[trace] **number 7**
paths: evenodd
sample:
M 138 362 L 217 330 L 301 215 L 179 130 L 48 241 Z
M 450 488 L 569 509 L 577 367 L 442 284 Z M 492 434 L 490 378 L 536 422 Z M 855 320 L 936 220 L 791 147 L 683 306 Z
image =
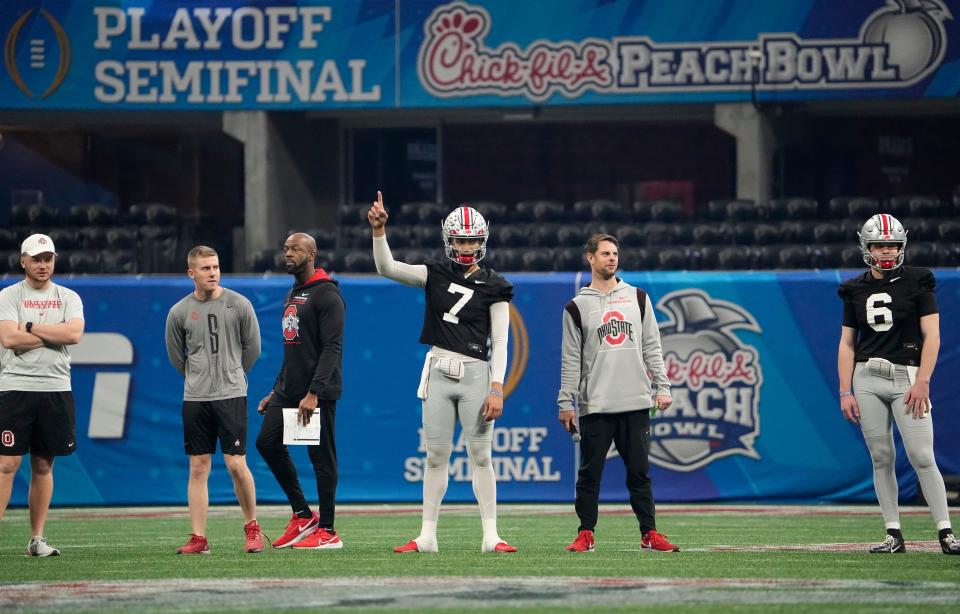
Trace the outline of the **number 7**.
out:
M 449 293 L 459 294 L 463 295 L 453 306 L 449 311 L 443 314 L 443 321 L 459 324 L 459 319 L 456 314 L 460 311 L 473 296 L 475 290 L 453 283 L 451 283 L 448 289 Z

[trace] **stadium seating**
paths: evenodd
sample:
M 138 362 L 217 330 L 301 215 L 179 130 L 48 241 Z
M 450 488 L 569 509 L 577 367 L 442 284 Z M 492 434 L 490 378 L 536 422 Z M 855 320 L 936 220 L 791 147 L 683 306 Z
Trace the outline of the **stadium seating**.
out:
M 523 270 L 539 272 L 546 271 L 550 271 L 554 270 L 554 260 L 553 253 L 548 250 L 526 250 L 522 255 Z
M 928 266 L 960 266 L 960 223 L 944 214 L 954 206 L 931 197 L 911 196 L 892 198 L 884 204 L 868 195 L 831 198 L 821 210 L 815 199 L 804 197 L 777 198 L 761 204 L 741 199 L 717 199 L 709 202 L 700 217 L 690 217 L 680 204 L 663 200 L 636 200 L 627 207 L 611 199 L 581 199 L 567 208 L 560 202 L 543 199 L 527 199 L 509 207 L 497 201 L 477 200 L 470 203 L 491 222 L 492 228 L 486 265 L 503 271 L 583 270 L 582 247 L 588 236 L 597 232 L 614 234 L 621 242 L 621 268 L 626 270 L 685 269 L 719 270 L 863 267 L 856 236 L 866 218 L 880 211 L 896 212 L 909 231 L 911 250 L 920 243 L 913 261 Z M 309 231 L 318 242 L 318 261 L 329 262 L 332 271 L 371 272 L 371 264 L 363 254 L 370 255 L 370 232 L 366 222 L 367 203 L 340 206 L 336 231 L 322 227 Z M 450 209 L 437 203 L 415 202 L 392 208 L 388 234 L 395 257 L 411 256 L 439 257 L 439 221 Z M 271 250 L 252 257 L 249 265 L 256 271 L 280 270 Z M 106 244 L 113 249 L 130 249 L 129 230 L 108 229 Z M 78 233 L 77 250 L 103 245 L 103 235 L 85 230 Z M 136 227 L 133 245 L 140 245 L 148 235 L 147 224 Z M 150 206 L 127 217 L 132 221 L 146 218 Z M 139 266 L 152 266 L 141 257 Z M 173 224 L 166 226 L 168 234 L 177 227 Z M 83 218 L 78 209 L 71 214 Z
M 685 248 L 677 247 L 668 247 L 659 251 L 657 256 L 659 264 L 659 268 L 663 270 L 685 270 L 689 268 L 688 253 Z
M 476 201 L 467 201 L 474 208 L 487 220 L 489 224 L 505 224 L 508 220 L 508 209 L 506 205 L 500 202 L 485 200 L 480 200 Z
M 683 217 L 683 206 L 679 203 L 668 201 L 656 201 L 651 208 L 651 221 L 658 223 L 674 223 L 680 221 Z
M 752 201 L 740 200 L 735 200 L 727 203 L 726 208 L 726 219 L 732 221 L 753 221 L 759 218 L 760 211 Z
M 65 260 L 69 262 L 70 272 L 76 274 L 82 274 L 97 273 L 101 272 L 101 256 L 100 252 L 83 250 L 67 254 L 66 252 L 58 258 L 58 265 Z
M 641 223 L 651 221 L 651 210 L 655 201 L 637 201 L 633 203 L 628 214 L 631 220 L 636 223 Z
M 6 228 L 0 228 L 0 251 L 19 250 L 20 246 L 20 243 L 16 234 L 13 230 Z
M 534 221 L 542 223 L 555 223 L 560 222 L 564 219 L 565 211 L 562 204 L 554 201 L 539 201 L 534 205 L 533 214 Z

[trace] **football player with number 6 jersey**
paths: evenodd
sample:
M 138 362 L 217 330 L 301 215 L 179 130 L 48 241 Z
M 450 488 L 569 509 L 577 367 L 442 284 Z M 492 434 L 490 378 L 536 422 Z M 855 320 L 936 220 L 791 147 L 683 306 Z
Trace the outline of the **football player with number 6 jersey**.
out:
M 887 214 L 877 214 L 868 219 L 859 233 L 861 250 L 869 271 L 843 283 L 838 292 L 844 303 L 841 337 L 838 351 L 839 397 L 844 418 L 860 426 L 873 462 L 874 484 L 887 532 L 885 540 L 869 550 L 873 553 L 905 553 L 905 545 L 900 526 L 892 423 L 896 422 L 911 464 L 917 474 L 922 491 L 937 524 L 939 543 L 944 554 L 960 554 L 960 543 L 951 529 L 944 482 L 935 462 L 929 385 L 940 347 L 939 317 L 933 272 L 923 268 L 903 266 L 908 233 L 896 218 Z
M 509 303 L 513 296 L 513 286 L 499 274 L 478 264 L 485 254 L 489 228 L 483 217 L 473 208 L 463 204 L 448 215 L 441 227 L 446 260 L 414 265 L 394 261 L 386 239 L 385 226 L 388 216 L 383 206 L 382 195 L 379 191 L 367 215 L 372 228 L 374 257 L 378 273 L 390 279 L 426 290 L 426 304 L 420 342 L 429 346 L 417 395 L 422 401 L 422 420 L 427 451 L 423 488 L 422 528 L 419 537 L 394 550 L 398 552 L 438 552 L 436 531 L 440 505 L 447 488 L 455 424 L 459 420 L 466 440 L 474 491 L 479 506 L 483 529 L 481 551 L 507 553 L 517 550 L 499 537 L 496 524 L 496 482 L 491 459 L 494 422 L 502 413 L 507 344 L 509 329 Z

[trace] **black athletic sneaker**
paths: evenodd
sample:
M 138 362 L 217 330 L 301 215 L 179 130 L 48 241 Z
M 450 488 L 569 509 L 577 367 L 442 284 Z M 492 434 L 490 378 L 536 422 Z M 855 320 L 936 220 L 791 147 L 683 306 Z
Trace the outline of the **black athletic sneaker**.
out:
M 949 533 L 939 540 L 942 551 L 944 554 L 955 555 L 960 555 L 960 541 L 953 533 Z
M 906 550 L 904 541 L 900 538 L 888 534 L 883 542 L 873 547 L 868 551 L 871 553 L 904 553 Z

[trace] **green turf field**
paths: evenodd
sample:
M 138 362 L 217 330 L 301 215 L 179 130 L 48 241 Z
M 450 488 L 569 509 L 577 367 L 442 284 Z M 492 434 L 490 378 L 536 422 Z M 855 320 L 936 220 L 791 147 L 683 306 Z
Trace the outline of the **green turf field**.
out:
M 306 593 L 302 605 L 383 608 L 414 606 L 445 608 L 542 608 L 549 612 L 565 606 L 605 605 L 605 611 L 649 605 L 676 611 L 729 611 L 737 607 L 757 612 L 786 607 L 793 611 L 892 611 L 920 607 L 927 611 L 960 611 L 960 557 L 948 557 L 935 550 L 933 523 L 925 509 L 904 513 L 903 527 L 910 551 L 903 555 L 869 555 L 864 548 L 882 537 L 882 521 L 870 508 L 716 508 L 665 506 L 658 515 L 659 528 L 683 549 L 680 553 L 641 552 L 635 518 L 622 505 L 602 510 L 596 552 L 574 555 L 562 550 L 575 536 L 577 523 L 571 506 L 501 506 L 500 535 L 521 549 L 518 555 L 480 554 L 480 519 L 470 506 L 457 506 L 441 514 L 438 555 L 395 555 L 390 550 L 419 533 L 419 514 L 411 508 L 351 507 L 340 510 L 337 527 L 346 545 L 341 551 L 270 550 L 254 555 L 243 554 L 242 520 L 237 508 L 214 508 L 207 533 L 214 553 L 204 556 L 175 556 L 174 549 L 186 540 L 190 525 L 185 510 L 119 509 L 52 510 L 46 533 L 51 544 L 62 549 L 62 557 L 33 560 L 22 555 L 30 534 L 26 510 L 10 510 L 0 525 L 0 595 L 0 610 L 20 606 L 10 595 L 55 587 L 67 601 L 32 604 L 28 611 L 53 611 L 63 605 L 74 611 L 102 611 L 116 605 L 116 597 L 153 587 L 160 593 L 175 594 L 187 584 L 199 602 L 172 605 L 148 590 L 138 607 L 177 611 L 233 611 L 295 608 L 285 600 L 298 590 Z M 279 536 L 286 519 L 282 507 L 261 508 L 260 521 L 269 536 Z M 81 581 L 119 582 L 106 601 L 71 601 L 71 587 L 82 586 L 81 594 L 104 592 L 102 584 Z M 325 602 L 320 587 L 338 582 L 336 603 Z M 267 599 L 270 577 L 295 582 L 278 583 L 280 597 Z M 475 591 L 477 581 L 490 590 Z M 224 597 L 209 601 L 208 592 Z M 583 590 L 570 590 L 579 581 Z

